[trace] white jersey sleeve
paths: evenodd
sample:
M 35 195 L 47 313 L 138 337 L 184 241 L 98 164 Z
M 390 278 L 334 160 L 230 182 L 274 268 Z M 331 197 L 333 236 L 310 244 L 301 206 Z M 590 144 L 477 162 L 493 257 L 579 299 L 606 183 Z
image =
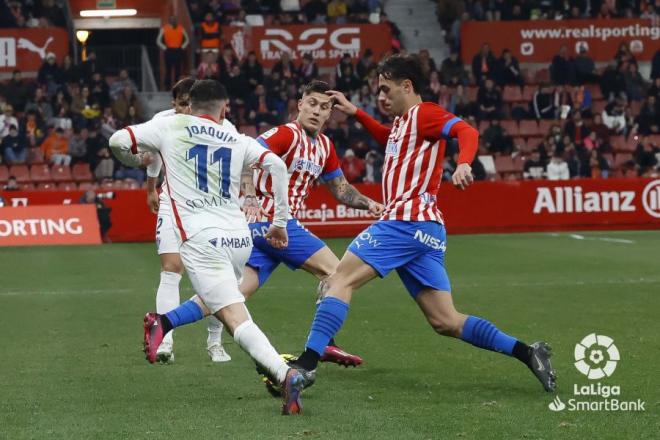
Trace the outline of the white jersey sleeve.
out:
M 278 227 L 286 227 L 288 219 L 289 206 L 288 205 L 288 185 L 289 179 L 287 167 L 280 157 L 275 154 L 271 151 L 265 148 L 254 139 L 245 135 L 240 135 L 246 144 L 245 161 L 245 165 L 250 167 L 256 164 L 268 172 L 272 179 L 272 190 L 275 207 L 272 224 Z
M 155 120 L 152 120 L 145 123 L 127 127 L 114 133 L 109 140 L 110 147 L 117 159 L 126 165 L 132 167 L 138 167 L 141 163 L 141 157 L 138 153 L 149 152 L 159 152 L 164 130 L 168 122 L 163 118 Z

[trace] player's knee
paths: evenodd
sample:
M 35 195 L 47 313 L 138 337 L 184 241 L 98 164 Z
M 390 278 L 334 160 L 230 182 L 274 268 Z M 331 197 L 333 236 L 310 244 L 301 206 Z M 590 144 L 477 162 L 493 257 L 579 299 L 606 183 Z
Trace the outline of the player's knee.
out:
M 461 323 L 458 317 L 454 317 L 450 315 L 442 315 L 429 319 L 429 322 L 434 330 L 439 334 L 445 336 L 456 337 L 460 337 L 461 327 Z

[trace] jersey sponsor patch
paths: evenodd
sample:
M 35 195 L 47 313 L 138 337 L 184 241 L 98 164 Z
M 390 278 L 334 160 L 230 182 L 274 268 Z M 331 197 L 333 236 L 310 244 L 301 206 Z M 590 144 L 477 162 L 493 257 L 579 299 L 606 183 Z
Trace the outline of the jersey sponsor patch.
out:
M 278 127 L 274 127 L 259 136 L 262 137 L 260 138 L 267 139 L 272 136 L 278 131 Z

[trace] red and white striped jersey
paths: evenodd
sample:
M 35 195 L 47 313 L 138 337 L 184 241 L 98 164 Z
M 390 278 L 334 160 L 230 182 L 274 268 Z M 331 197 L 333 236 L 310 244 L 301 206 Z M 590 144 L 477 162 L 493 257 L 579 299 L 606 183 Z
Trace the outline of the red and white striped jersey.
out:
M 257 138 L 259 143 L 281 157 L 288 169 L 289 179 L 289 216 L 294 219 L 309 193 L 313 183 L 319 178 L 323 181 L 327 181 L 343 175 L 333 142 L 325 135 L 320 132 L 315 139 L 309 137 L 297 121 L 273 128 Z M 254 171 L 254 184 L 260 199 L 261 206 L 267 214 L 267 219 L 260 219 L 260 221 L 272 220 L 274 204 L 272 194 L 271 176 L 267 171 L 259 169 Z
M 457 122 L 464 124 L 460 119 L 435 103 L 423 102 L 414 106 L 405 114 L 395 118 L 387 140 L 383 170 L 382 190 L 385 207 L 381 220 L 417 221 L 432 221 L 443 223 L 443 218 L 437 204 L 438 191 L 442 177 L 446 142 L 452 128 Z M 373 126 L 374 120 L 368 121 L 369 116 L 362 112 L 358 112 L 357 117 L 369 130 L 369 125 Z M 476 145 L 472 157 L 476 151 Z

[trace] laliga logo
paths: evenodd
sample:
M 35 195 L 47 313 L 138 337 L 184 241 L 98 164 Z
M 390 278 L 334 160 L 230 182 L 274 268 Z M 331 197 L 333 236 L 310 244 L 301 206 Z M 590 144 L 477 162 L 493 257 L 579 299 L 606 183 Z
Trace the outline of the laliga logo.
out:
M 653 217 L 660 218 L 660 179 L 656 179 L 648 183 L 643 191 L 642 196 L 642 200 L 643 206 L 646 212 Z
M 585 375 L 590 379 L 595 380 L 611 376 L 615 370 L 620 357 L 619 352 L 611 337 L 600 335 L 593 333 L 584 338 L 580 343 L 576 344 L 574 354 L 575 361 L 575 366 L 579 372 Z

